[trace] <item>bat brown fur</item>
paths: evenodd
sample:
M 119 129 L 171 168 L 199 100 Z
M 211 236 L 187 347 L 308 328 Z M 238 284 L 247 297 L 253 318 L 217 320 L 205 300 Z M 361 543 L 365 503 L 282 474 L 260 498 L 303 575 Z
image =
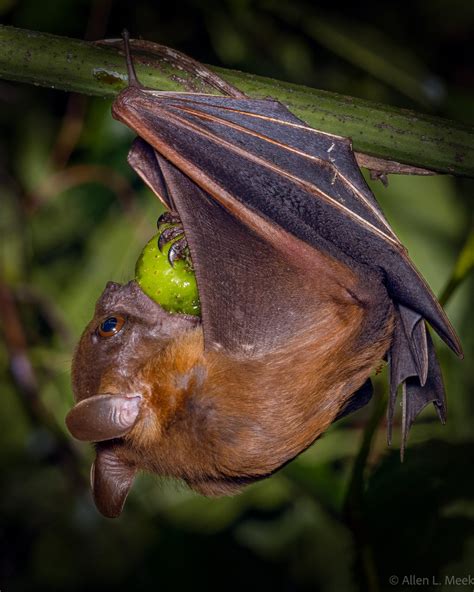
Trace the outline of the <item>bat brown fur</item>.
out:
M 277 101 L 183 93 L 158 92 L 139 86 L 126 42 L 130 84 L 114 101 L 113 115 L 138 133 L 129 155 L 129 163 L 169 209 L 179 216 L 193 261 L 203 319 L 168 313 L 145 295 L 134 281 L 124 286 L 109 283 L 96 306 L 95 316 L 84 332 L 73 361 L 73 387 L 76 404 L 65 419 L 70 432 L 80 440 L 96 442 L 96 457 L 90 477 L 96 506 L 105 516 L 118 517 L 138 469 L 177 478 L 204 495 L 227 494 L 274 472 L 310 445 L 335 419 L 367 402 L 367 380 L 385 355 L 390 361 L 389 439 L 399 385 L 403 385 L 402 451 L 411 425 L 425 406 L 432 403 L 444 422 L 446 410 L 443 381 L 425 318 L 457 355 L 462 355 L 461 345 L 447 317 L 390 226 L 359 171 L 349 139 L 311 129 Z M 120 315 L 121 329 L 110 338 L 101 339 L 99 328 L 103 321 Z
M 136 423 L 123 440 L 110 443 L 119 459 L 127 465 L 184 480 L 194 489 L 206 495 L 217 495 L 235 492 L 243 485 L 272 473 L 312 443 L 334 420 L 349 398 L 365 381 L 388 349 L 393 327 L 392 305 L 380 283 L 380 290 L 364 289 L 353 273 L 346 269 L 344 279 L 352 285 L 350 293 L 338 280 L 325 278 L 313 318 L 306 318 L 305 327 L 278 349 L 256 358 L 233 357 L 221 351 L 205 351 L 201 326 L 192 328 L 174 338 L 147 342 L 147 347 L 123 373 L 108 361 L 110 369 L 105 371 L 98 387 L 98 393 L 140 393 L 142 397 L 141 411 Z M 74 367 L 82 370 L 76 377 L 75 391 L 83 392 L 81 376 L 85 375 L 82 360 L 90 347 L 90 331 L 86 331 L 74 361 Z

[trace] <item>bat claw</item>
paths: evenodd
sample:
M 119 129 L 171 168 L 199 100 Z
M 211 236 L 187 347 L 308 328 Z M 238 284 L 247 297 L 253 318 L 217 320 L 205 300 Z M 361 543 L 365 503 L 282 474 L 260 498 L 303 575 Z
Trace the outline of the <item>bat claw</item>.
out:
M 167 245 L 171 243 L 168 252 L 168 260 L 171 266 L 174 267 L 175 262 L 179 260 L 185 260 L 192 266 L 190 259 L 189 251 L 187 241 L 181 221 L 177 213 L 169 211 L 161 215 L 157 223 L 158 228 L 160 232 L 158 239 L 158 249 L 162 252 Z
M 168 259 L 171 266 L 173 266 L 177 260 L 186 259 L 187 257 L 187 242 L 184 236 L 173 243 L 169 250 L 168 255 Z
M 157 226 L 159 229 L 161 225 L 166 224 L 181 224 L 181 221 L 178 214 L 174 212 L 168 211 L 166 211 L 159 217 L 157 222 Z
M 187 242 L 181 221 L 179 217 L 176 213 L 168 211 L 161 215 L 157 224 L 160 234 L 158 240 L 158 248 L 162 253 L 165 247 L 165 246 L 174 241 L 171 245 L 168 252 L 168 259 L 171 266 L 174 266 L 174 262 L 180 259 L 185 259 L 187 256 Z
M 164 248 L 169 242 L 178 237 L 183 237 L 184 239 L 184 234 L 183 229 L 181 225 L 176 225 L 164 229 L 161 233 L 158 239 L 158 248 L 162 253 Z

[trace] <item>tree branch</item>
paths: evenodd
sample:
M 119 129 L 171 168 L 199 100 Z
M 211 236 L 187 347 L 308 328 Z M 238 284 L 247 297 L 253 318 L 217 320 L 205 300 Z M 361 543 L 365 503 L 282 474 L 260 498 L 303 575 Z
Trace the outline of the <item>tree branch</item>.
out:
M 471 127 L 455 122 L 406 110 L 244 73 L 211 67 L 213 71 L 251 97 L 274 97 L 289 107 L 294 113 L 316 129 L 352 138 L 354 150 L 362 154 L 434 171 L 474 177 L 474 131 Z M 86 94 L 113 98 L 126 84 L 125 63 L 120 51 L 113 46 L 107 47 L 83 41 L 9 27 L 0 26 L 0 78 Z M 135 42 L 135 50 L 141 46 L 140 53 L 134 53 L 139 78 L 147 86 L 162 90 L 197 90 L 216 93 L 214 89 L 186 72 L 173 66 L 169 59 L 156 57 L 152 43 Z

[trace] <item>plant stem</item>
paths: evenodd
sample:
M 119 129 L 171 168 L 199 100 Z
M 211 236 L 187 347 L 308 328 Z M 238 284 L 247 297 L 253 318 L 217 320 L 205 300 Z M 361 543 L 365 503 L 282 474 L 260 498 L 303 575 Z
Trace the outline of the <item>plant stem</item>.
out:
M 474 130 L 460 123 L 349 97 L 244 73 L 218 68 L 210 68 L 225 80 L 252 97 L 274 97 L 286 105 L 297 115 L 314 128 L 352 138 L 354 151 L 435 171 L 474 177 Z M 112 47 L 103 47 L 89 42 L 9 27 L 0 26 L 0 77 L 14 81 L 111 98 L 125 87 L 127 79 L 124 58 L 118 50 Z M 138 77 L 146 85 L 155 89 L 173 91 L 188 90 L 190 77 L 164 59 L 159 60 L 149 52 L 142 52 L 135 57 Z M 205 92 L 217 92 L 200 83 L 200 88 Z
M 379 591 L 379 585 L 372 543 L 365 521 L 365 489 L 366 485 L 365 476 L 368 458 L 371 451 L 374 438 L 381 420 L 386 411 L 387 399 L 385 393 L 375 393 L 372 405 L 372 413 L 364 431 L 360 448 L 354 462 L 351 475 L 346 494 L 343 509 L 346 520 L 354 535 L 359 567 L 364 580 L 364 588 L 370 592 L 375 592 Z
M 439 298 L 439 302 L 444 307 L 458 287 L 467 277 L 474 268 L 474 230 L 471 230 L 467 237 L 465 242 L 459 254 L 450 278 Z

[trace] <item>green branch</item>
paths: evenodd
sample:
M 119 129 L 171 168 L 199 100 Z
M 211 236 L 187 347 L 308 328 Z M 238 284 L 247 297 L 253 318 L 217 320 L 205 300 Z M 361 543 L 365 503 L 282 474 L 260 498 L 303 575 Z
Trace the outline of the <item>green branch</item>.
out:
M 456 290 L 469 275 L 474 268 L 474 230 L 471 230 L 459 254 L 450 278 L 439 298 L 439 301 L 442 306 L 446 305 L 448 301 Z
M 252 97 L 274 97 L 289 107 L 294 113 L 316 129 L 351 137 L 355 151 L 374 156 L 436 171 L 474 177 L 474 129 L 459 123 L 371 102 L 235 71 L 213 68 L 221 77 Z M 114 97 L 126 85 L 126 74 L 123 56 L 115 48 L 99 46 L 88 42 L 4 26 L 0 26 L 0 78 L 104 97 Z M 142 82 L 148 86 L 162 90 L 185 90 L 190 83 L 183 71 L 172 67 L 168 61 L 152 59 L 144 52 L 137 59 L 137 73 Z

